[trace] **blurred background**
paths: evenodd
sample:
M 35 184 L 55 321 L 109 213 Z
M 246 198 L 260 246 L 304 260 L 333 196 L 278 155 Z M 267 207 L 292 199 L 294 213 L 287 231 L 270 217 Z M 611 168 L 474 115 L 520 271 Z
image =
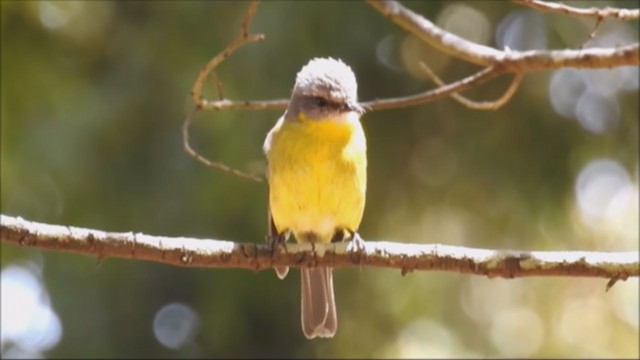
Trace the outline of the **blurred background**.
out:
M 58 358 L 365 357 L 638 357 L 638 278 L 621 281 L 605 293 L 606 279 L 558 278 L 493 279 L 452 273 L 414 272 L 402 277 L 399 270 L 369 268 L 336 270 L 335 282 L 339 324 L 335 339 L 305 340 L 300 328 L 300 290 L 297 270 L 280 282 L 272 271 L 189 269 L 139 261 L 107 259 L 99 263 L 95 257 L 22 248 L 1 243 L 1 357 Z M 1 1 L 1 213 L 36 221 L 114 231 L 262 242 L 267 233 L 265 185 L 244 180 L 200 164 L 182 151 L 180 125 L 191 107 L 189 92 L 200 68 L 237 36 L 247 2 L 203 2 Z M 566 69 L 528 74 L 512 100 L 498 111 L 472 111 L 449 99 L 410 108 L 368 113 L 363 119 L 369 150 L 367 207 L 359 233 L 367 240 L 446 244 L 494 249 L 638 251 L 639 128 L 638 66 L 602 70 Z M 240 100 L 288 98 L 297 71 L 312 57 L 329 56 L 343 59 L 357 74 L 361 101 L 414 94 L 434 87 L 416 65 L 423 60 L 446 81 L 455 81 L 479 69 L 426 46 L 362 2 L 267 2 L 260 3 L 251 31 L 265 33 L 267 41 L 243 47 L 217 70 L 227 97 Z M 594 38 L 585 43 L 596 21 L 542 13 L 505 1 L 430 1 L 405 4 L 443 28 L 478 43 L 515 50 L 615 46 L 638 42 L 638 22 L 603 21 Z M 202 155 L 257 174 L 266 168 L 261 148 L 265 135 L 283 111 L 249 111 L 201 112 L 191 130 L 192 144 Z M 472 99 L 491 100 L 500 96 L 511 79 L 501 78 L 464 94 Z M 588 1 L 571 5 L 637 7 L 637 1 Z

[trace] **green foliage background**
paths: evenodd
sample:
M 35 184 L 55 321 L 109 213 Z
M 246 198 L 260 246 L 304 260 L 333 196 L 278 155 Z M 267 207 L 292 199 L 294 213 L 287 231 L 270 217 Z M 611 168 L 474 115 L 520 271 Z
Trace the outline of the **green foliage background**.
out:
M 25 2 L 1 1 L 1 213 L 37 221 L 115 231 L 262 242 L 266 234 L 266 187 L 201 165 L 182 151 L 180 126 L 190 107 L 189 91 L 200 68 L 237 35 L 247 2 Z M 334 339 L 307 341 L 300 331 L 298 273 L 280 282 L 271 271 L 185 269 L 144 262 L 107 259 L 98 264 L 95 257 L 24 249 L 2 244 L 2 267 L 30 260 L 42 266 L 44 282 L 63 327 L 62 341 L 43 355 L 47 357 L 429 357 L 433 356 L 638 357 L 638 325 L 617 316 L 618 298 L 637 303 L 637 278 L 621 283 L 605 294 L 606 280 L 545 278 L 497 280 L 448 273 L 416 272 L 402 277 L 398 271 L 377 269 L 337 270 L 335 278 L 339 319 L 338 333 Z M 363 119 L 369 150 L 369 185 L 366 210 L 360 232 L 365 239 L 450 244 L 499 249 L 546 250 L 637 250 L 637 209 L 621 220 L 634 236 L 582 221 L 576 203 L 575 183 L 580 170 L 591 160 L 605 157 L 620 162 L 638 187 L 638 90 L 619 93 L 619 124 L 609 131 L 597 135 L 554 112 L 548 95 L 550 72 L 528 74 L 512 101 L 499 111 L 472 111 L 448 99 L 412 108 L 368 113 Z M 218 69 L 227 97 L 234 99 L 278 99 L 288 97 L 297 71 L 313 56 L 341 57 L 357 73 L 360 100 L 410 95 L 434 86 L 408 70 L 410 60 L 427 60 L 448 82 L 463 77 L 478 69 L 418 43 L 362 2 L 265 2 L 261 3 L 251 29 L 266 34 L 266 41 L 242 48 Z M 203 155 L 246 170 L 261 171 L 265 166 L 261 149 L 264 137 L 281 111 L 201 112 L 192 130 L 193 144 Z M 188 305 L 199 317 L 196 337 L 178 350 L 165 348 L 155 339 L 151 323 L 158 309 L 173 301 Z M 547 14 L 542 17 L 549 48 L 577 48 L 588 35 L 594 22 Z M 490 26 L 489 45 L 495 45 L 494 34 L 502 18 L 524 8 L 506 1 L 455 2 L 482 14 Z M 494 99 L 502 93 L 509 79 L 500 79 L 464 94 L 475 99 Z M 430 1 L 405 4 L 433 21 L 452 2 Z M 48 27 L 44 17 L 51 5 L 69 16 L 65 25 Z M 600 2 L 599 5 L 637 6 L 637 2 Z M 515 334 L 514 350 L 499 341 Z M 615 25 L 638 31 L 637 21 Z M 581 305 L 585 313 L 566 315 Z

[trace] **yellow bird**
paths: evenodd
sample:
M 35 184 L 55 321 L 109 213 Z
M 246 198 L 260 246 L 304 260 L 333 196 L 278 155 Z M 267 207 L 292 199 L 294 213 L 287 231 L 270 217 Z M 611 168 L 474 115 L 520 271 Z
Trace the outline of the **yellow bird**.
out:
M 284 241 L 292 232 L 297 242 L 310 242 L 327 243 L 359 238 L 356 232 L 361 221 L 365 204 L 366 180 L 366 139 L 359 120 L 364 111 L 357 102 L 357 82 L 352 69 L 341 61 L 330 58 L 314 58 L 298 72 L 287 110 L 270 131 L 265 139 L 264 148 L 268 163 L 270 238 L 275 241 Z M 303 334 L 310 339 L 316 337 L 333 337 L 337 328 L 337 318 L 334 298 L 332 268 L 316 267 L 301 270 L 301 318 Z M 285 267 L 276 269 L 278 276 L 283 279 L 289 270 Z

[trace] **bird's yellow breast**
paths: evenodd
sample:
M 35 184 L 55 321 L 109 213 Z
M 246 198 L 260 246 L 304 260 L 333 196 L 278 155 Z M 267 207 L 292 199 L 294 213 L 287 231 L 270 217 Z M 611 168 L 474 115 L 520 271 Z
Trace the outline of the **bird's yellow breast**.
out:
M 279 232 L 291 230 L 300 242 L 303 234 L 313 232 L 321 242 L 329 242 L 336 229 L 342 228 L 356 231 L 360 223 L 364 209 L 366 186 L 366 140 L 357 114 L 351 113 L 336 119 L 312 120 L 302 117 L 297 121 L 288 121 L 282 118 L 270 132 L 265 143 L 265 151 L 268 158 L 270 211 L 276 227 Z

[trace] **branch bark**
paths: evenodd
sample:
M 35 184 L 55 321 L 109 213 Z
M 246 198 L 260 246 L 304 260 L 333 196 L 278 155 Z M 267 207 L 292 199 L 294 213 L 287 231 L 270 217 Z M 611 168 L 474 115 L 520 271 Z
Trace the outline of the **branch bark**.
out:
M 597 8 L 593 7 L 589 8 L 578 8 L 559 3 L 536 0 L 513 0 L 516 2 L 530 7 L 537 10 L 545 12 L 560 13 L 570 16 L 579 17 L 588 17 L 600 19 L 607 18 L 615 18 L 621 20 L 636 20 L 640 18 L 640 10 L 636 9 L 625 9 L 608 7 L 602 8 Z
M 472 42 L 439 28 L 432 22 L 395 1 L 367 0 L 373 8 L 410 33 L 439 50 L 468 62 L 483 66 L 501 66 L 505 72 L 527 72 L 545 70 L 551 70 L 566 67 L 589 68 L 607 68 L 619 66 L 640 64 L 640 44 L 637 43 L 616 48 L 593 48 L 578 50 L 536 50 L 526 51 L 500 50 Z
M 640 276 L 639 252 L 527 251 L 493 250 L 434 244 L 416 244 L 375 241 L 364 242 L 361 248 L 350 243 L 328 244 L 291 244 L 274 249 L 265 244 L 239 243 L 228 241 L 191 238 L 154 236 L 131 232 L 119 233 L 33 222 L 17 217 L 0 215 L 0 241 L 20 246 L 50 250 L 81 253 L 95 256 L 100 260 L 109 257 L 152 261 L 176 266 L 210 268 L 239 268 L 259 271 L 279 266 L 287 266 L 297 268 L 319 266 L 346 267 L 361 267 L 365 266 L 400 269 L 403 274 L 416 270 L 435 270 L 505 278 L 536 276 L 562 276 L 610 278 L 610 285 L 618 280 L 633 276 Z

